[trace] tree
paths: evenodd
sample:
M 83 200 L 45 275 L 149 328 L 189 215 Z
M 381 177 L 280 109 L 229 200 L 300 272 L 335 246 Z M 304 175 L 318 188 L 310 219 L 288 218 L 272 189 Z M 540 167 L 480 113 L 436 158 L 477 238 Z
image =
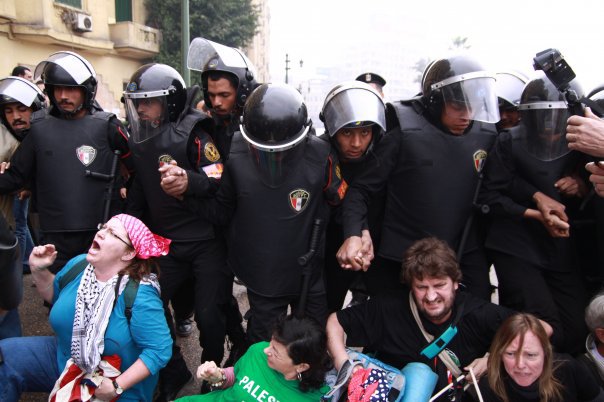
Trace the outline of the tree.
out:
M 258 11 L 250 0 L 189 0 L 190 38 L 201 37 L 229 46 L 241 48 L 249 44 L 256 32 L 258 24 Z M 173 67 L 178 71 L 182 71 L 181 58 L 181 0 L 145 0 L 148 13 L 147 25 L 161 30 L 162 36 L 159 55 L 155 57 L 154 62 L 167 64 Z M 192 83 L 200 81 L 199 74 L 192 74 Z
M 431 61 L 431 59 L 429 58 L 420 58 L 415 64 L 413 68 L 415 68 L 413 69 L 419 73 L 414 77 L 414 82 L 422 84 L 421 83 L 423 73 L 426 68 Z
M 468 42 L 469 37 L 464 37 L 458 36 L 452 39 L 452 44 L 450 45 L 449 50 L 466 50 L 470 48 L 471 46 Z

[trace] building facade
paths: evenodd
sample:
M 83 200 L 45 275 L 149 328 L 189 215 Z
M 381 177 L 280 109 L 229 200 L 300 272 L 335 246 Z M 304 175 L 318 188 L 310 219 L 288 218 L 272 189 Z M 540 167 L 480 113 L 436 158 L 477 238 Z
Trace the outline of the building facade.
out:
M 146 16 L 143 0 L 0 0 L 0 50 L 4 55 L 0 60 L 0 76 L 8 76 L 15 65 L 24 65 L 33 70 L 38 63 L 52 53 L 64 50 L 76 52 L 88 59 L 96 70 L 98 82 L 97 100 L 105 110 L 124 116 L 120 100 L 125 85 L 135 70 L 143 64 L 149 62 L 159 51 L 161 35 L 159 30 L 144 25 Z
M 269 65 L 270 39 L 270 12 L 268 0 L 252 0 L 252 5 L 258 9 L 258 26 L 257 31 L 249 46 L 244 51 L 257 70 L 258 75 L 257 80 L 259 83 L 270 82 Z

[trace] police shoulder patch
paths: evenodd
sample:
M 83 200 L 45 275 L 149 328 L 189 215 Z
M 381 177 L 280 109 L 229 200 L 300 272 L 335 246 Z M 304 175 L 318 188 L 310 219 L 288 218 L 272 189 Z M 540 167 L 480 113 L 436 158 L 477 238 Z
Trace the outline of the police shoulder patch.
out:
M 219 160 L 220 158 L 220 154 L 214 143 L 210 142 L 208 142 L 204 147 L 204 154 L 207 160 L 211 162 L 215 162 Z
M 484 150 L 480 149 L 476 151 L 475 151 L 473 155 L 474 167 L 479 174 L 482 170 L 486 161 L 487 156 L 487 152 Z
M 76 155 L 77 157 L 83 165 L 87 166 L 91 164 L 94 160 L 97 154 L 97 150 L 91 146 L 87 145 L 81 145 L 80 147 L 76 148 Z
M 289 199 L 290 207 L 296 212 L 300 212 L 305 209 L 308 204 L 310 197 L 310 193 L 303 189 L 295 189 L 289 193 Z

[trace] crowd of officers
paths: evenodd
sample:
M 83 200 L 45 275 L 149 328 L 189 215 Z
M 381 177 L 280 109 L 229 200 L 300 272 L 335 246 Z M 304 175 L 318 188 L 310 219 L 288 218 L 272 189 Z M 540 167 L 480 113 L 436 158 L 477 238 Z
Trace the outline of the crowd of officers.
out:
M 583 351 L 587 331 L 582 315 L 591 292 L 600 288 L 599 253 L 601 199 L 592 191 L 584 165 L 594 158 L 569 148 L 565 136 L 569 108 L 562 95 L 544 74 L 529 79 L 516 72 L 491 74 L 467 54 L 432 61 L 423 73 L 420 93 L 413 98 L 385 104 L 383 98 L 384 78 L 370 72 L 338 85 L 328 93 L 320 116 L 326 133 L 316 136 L 301 94 L 287 85 L 258 83 L 253 65 L 241 51 L 197 37 L 189 47 L 188 68 L 200 72 L 202 85 L 187 88 L 180 74 L 170 66 L 154 63 L 140 67 L 130 79 L 123 94 L 127 123 L 104 111 L 95 100 L 97 80 L 93 66 L 82 56 L 68 51 L 56 52 L 37 65 L 32 77 L 44 83 L 44 92 L 26 78 L 8 77 L 0 80 L 1 119 L 4 124 L 0 194 L 30 189 L 39 218 L 39 244 L 54 243 L 59 255 L 51 271 L 56 272 L 71 258 L 88 250 L 99 224 L 120 210 L 141 218 L 153 232 L 172 240 L 170 253 L 160 259 L 161 295 L 173 337 L 187 331 L 187 319 L 193 314 L 200 333 L 201 361 L 222 362 L 226 335 L 231 343 L 229 365 L 252 343 L 269 339 L 274 320 L 289 309 L 327 323 L 330 346 L 337 369 L 346 361 L 342 333 L 348 333 L 348 346 L 366 346 L 388 363 L 400 368 L 410 360 L 425 361 L 446 385 L 452 368 L 422 353 L 429 341 L 418 332 L 410 346 L 395 340 L 396 333 L 406 334 L 420 322 L 404 312 L 415 304 L 430 333 L 437 338 L 452 325 L 474 331 L 473 337 L 458 335 L 448 346 L 461 369 L 471 365 L 480 372 L 487 366 L 480 363 L 498 325 L 513 310 L 534 313 L 548 328 L 556 350 L 577 355 Z M 405 254 L 418 240 L 432 238 L 431 247 L 453 249 L 462 275 L 442 274 L 451 281 L 450 301 L 428 273 L 400 273 Z M 192 377 L 175 343 L 171 361 L 161 372 L 156 400 L 171 400 Z M 232 288 L 235 276 L 245 284 L 250 304 L 246 334 Z M 360 286 L 370 298 L 369 302 L 341 311 L 348 289 Z M 493 288 L 488 274 L 492 264 L 496 270 L 501 310 L 490 304 Z M 472 316 L 481 325 L 462 324 L 465 316 Z M 400 295 L 397 304 L 385 302 L 393 294 Z M 455 292 L 466 302 L 453 302 Z M 573 88 L 582 95 L 582 89 L 573 81 Z

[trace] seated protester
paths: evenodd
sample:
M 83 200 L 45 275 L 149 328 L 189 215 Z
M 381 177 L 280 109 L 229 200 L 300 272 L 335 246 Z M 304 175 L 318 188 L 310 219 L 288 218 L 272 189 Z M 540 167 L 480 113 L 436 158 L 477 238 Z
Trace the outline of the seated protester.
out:
M 604 294 L 600 293 L 593 298 L 586 309 L 585 314 L 585 320 L 590 332 L 587 337 L 585 347 L 587 352 L 578 357 L 578 361 L 590 370 L 599 384 L 601 388 L 604 388 Z
M 604 394 L 588 371 L 575 360 L 568 356 L 553 353 L 549 338 L 540 320 L 528 313 L 519 313 L 507 319 L 498 330 L 491 346 L 488 361 L 488 374 L 479 382 L 484 401 L 503 402 L 562 402 L 585 401 L 604 401 Z
M 0 367 L 0 400 L 7 402 L 18 401 L 22 392 L 49 392 L 64 401 L 70 395 L 80 399 L 91 394 L 101 400 L 150 401 L 157 382 L 157 373 L 169 361 L 172 342 L 163 311 L 153 257 L 168 254 L 170 240 L 155 235 L 139 220 L 129 215 L 121 214 L 113 217 L 98 231 L 87 254 L 75 257 L 55 276 L 48 269 L 56 259 L 57 253 L 53 244 L 35 247 L 30 257 L 30 266 L 38 291 L 45 301 L 53 304 L 49 319 L 56 336 L 11 338 L 0 341 L 0 351 L 4 360 Z M 133 289 L 135 298 L 129 304 L 126 299 Z
M 204 362 L 197 370 L 198 379 L 210 382 L 216 391 L 203 395 L 189 396 L 177 400 L 182 402 L 213 401 L 244 401 L 248 402 L 267 401 L 282 401 L 292 402 L 307 401 L 317 402 L 328 389 L 324 383 L 325 376 L 330 367 L 330 362 L 326 347 L 327 341 L 324 329 L 315 320 L 308 318 L 298 318 L 293 315 L 283 317 L 277 322 L 270 342 L 260 342 L 251 346 L 234 367 L 221 369 L 213 362 Z
M 439 376 L 435 392 L 443 388 L 461 375 L 461 371 L 472 368 L 478 379 L 485 373 L 487 360 L 486 353 L 498 326 L 514 312 L 458 290 L 462 275 L 453 250 L 443 241 L 432 237 L 417 241 L 405 253 L 401 274 L 402 282 L 411 288 L 372 298 L 366 303 L 342 310 L 330 316 L 327 325 L 330 352 L 338 371 L 348 358 L 345 346 L 358 347 L 368 347 L 376 351 L 376 358 L 392 366 L 401 368 L 411 362 L 420 362 L 428 365 Z

